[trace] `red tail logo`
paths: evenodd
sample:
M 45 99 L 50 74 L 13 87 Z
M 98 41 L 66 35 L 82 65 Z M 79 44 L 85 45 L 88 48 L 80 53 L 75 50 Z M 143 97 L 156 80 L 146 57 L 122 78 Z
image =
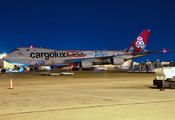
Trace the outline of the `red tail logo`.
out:
M 133 54 L 142 52 L 145 48 L 147 43 L 148 38 L 150 31 L 151 30 L 144 30 L 134 41 L 126 50 L 126 52 Z

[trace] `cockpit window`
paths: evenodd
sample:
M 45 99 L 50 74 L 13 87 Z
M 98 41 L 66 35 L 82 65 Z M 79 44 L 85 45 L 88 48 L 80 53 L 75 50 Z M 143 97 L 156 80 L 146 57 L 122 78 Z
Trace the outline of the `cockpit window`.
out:
M 15 49 L 11 52 L 9 53 L 11 53 L 15 51 L 19 51 L 19 49 Z
M 14 51 L 19 51 L 19 49 L 14 49 Z
M 11 52 L 18 51 L 19 51 L 19 49 L 15 49 Z

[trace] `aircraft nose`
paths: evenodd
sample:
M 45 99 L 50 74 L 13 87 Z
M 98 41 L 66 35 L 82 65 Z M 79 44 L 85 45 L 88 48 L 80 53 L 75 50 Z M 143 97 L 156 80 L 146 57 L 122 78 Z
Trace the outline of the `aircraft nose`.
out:
M 2 57 L 3 60 L 8 61 L 9 61 L 9 58 L 7 54 L 4 54 Z

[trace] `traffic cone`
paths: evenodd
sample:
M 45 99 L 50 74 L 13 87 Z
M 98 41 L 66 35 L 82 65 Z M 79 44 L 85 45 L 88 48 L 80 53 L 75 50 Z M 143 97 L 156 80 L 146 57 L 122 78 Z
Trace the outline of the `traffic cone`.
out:
M 13 89 L 12 80 L 11 78 L 10 80 L 10 85 L 9 89 Z

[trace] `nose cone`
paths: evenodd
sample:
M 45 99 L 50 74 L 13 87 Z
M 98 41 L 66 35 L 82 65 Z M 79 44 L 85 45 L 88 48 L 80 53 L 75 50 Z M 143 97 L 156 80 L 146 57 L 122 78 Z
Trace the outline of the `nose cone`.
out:
M 2 59 L 6 61 L 8 61 L 7 58 L 8 60 L 7 56 L 3 56 Z
M 13 59 L 8 55 L 6 54 L 1 58 L 4 60 L 8 62 L 9 62 Z
M 12 56 L 8 54 L 4 56 L 3 57 L 2 59 L 9 63 L 13 64 L 13 62 L 16 62 L 13 56 Z

